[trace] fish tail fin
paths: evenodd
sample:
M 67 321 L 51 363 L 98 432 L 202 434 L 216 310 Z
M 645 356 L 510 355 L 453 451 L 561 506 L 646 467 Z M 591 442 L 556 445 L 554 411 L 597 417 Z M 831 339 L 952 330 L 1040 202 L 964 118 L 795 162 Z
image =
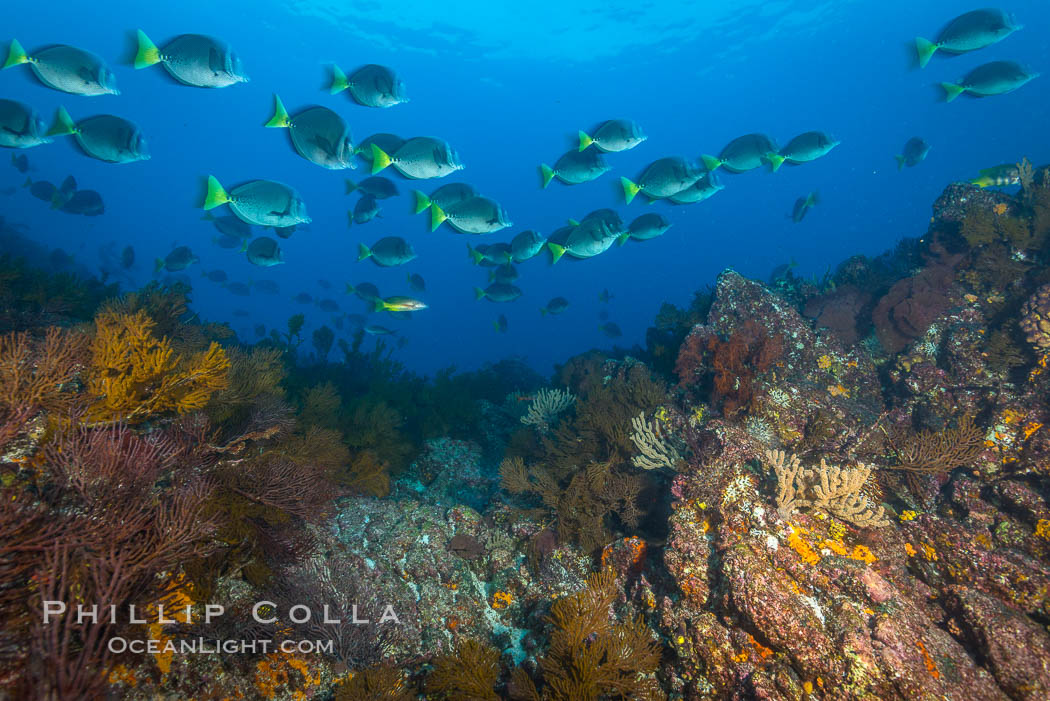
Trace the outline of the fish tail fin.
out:
M 158 274 L 164 269 L 165 265 L 165 261 L 161 258 L 156 258 L 154 266 L 154 275 Z
M 266 122 L 264 126 L 270 128 L 288 128 L 290 125 L 290 118 L 279 96 L 275 92 L 274 97 L 274 115 Z
M 356 289 L 351 283 L 346 283 L 345 286 L 345 293 L 348 294 L 354 294 Z
M 815 206 L 821 202 L 820 195 L 818 190 L 814 190 L 809 194 L 808 199 L 810 206 Z
M 770 152 L 772 153 L 767 154 L 767 158 L 769 161 L 773 172 L 777 172 L 777 171 L 786 159 L 779 154 Z
M 31 178 L 27 176 L 26 180 L 25 181 L 22 185 L 23 188 L 27 188 L 32 186 L 32 182 Z
M 414 213 L 418 214 L 424 211 L 431 206 L 432 202 L 426 194 L 419 190 L 414 190 L 415 200 Z
M 705 168 L 708 172 L 713 172 L 722 165 L 721 160 L 713 156 L 705 154 L 701 156 L 701 160 Z
M 345 194 L 349 195 L 350 194 L 357 189 L 358 185 L 348 178 L 344 179 L 345 185 Z
M 578 133 L 579 141 L 579 146 L 578 150 L 582 152 L 588 148 L 593 142 L 593 139 L 584 131 L 580 130 Z
M 541 316 L 545 316 L 548 314 L 548 310 L 545 306 L 539 309 Z
M 474 287 L 475 297 L 476 301 L 483 299 L 486 295 L 485 291 L 479 287 Z
M 353 212 L 352 210 L 348 209 L 347 212 L 347 228 L 351 228 L 354 221 Z
M 495 281 L 495 271 L 490 271 L 488 277 L 489 284 Z
M 240 253 L 244 253 L 247 251 L 249 242 L 248 239 L 245 239 L 238 250 Z
M 549 185 L 555 174 L 552 168 L 545 164 L 540 164 L 540 170 L 542 182 L 542 187 L 545 188 Z
M 630 237 L 630 232 L 626 232 L 617 237 L 617 242 L 619 246 L 623 246 L 627 241 Z
M 392 163 L 390 156 L 378 146 L 374 142 L 371 146 L 373 156 L 371 173 L 374 175 L 378 173 L 387 167 Z
M 431 232 L 433 232 L 447 219 L 447 215 L 441 207 L 436 204 L 432 204 L 431 209 Z
M 230 202 L 229 196 L 215 177 L 210 174 L 207 178 L 207 191 L 203 206 L 206 211 Z
M 58 209 L 65 204 L 62 195 L 58 190 L 52 196 L 50 200 L 50 208 L 53 210 Z
M 499 331 L 500 327 L 499 322 L 498 320 L 494 320 L 492 323 L 494 328 L 498 331 Z
M 924 68 L 938 48 L 936 44 L 922 37 L 916 37 L 915 41 L 918 65 L 919 68 Z
M 141 29 L 136 32 L 137 40 L 137 51 L 133 61 L 134 69 L 140 69 L 145 68 L 156 64 L 161 61 L 160 51 L 157 47 Z
M 621 177 L 620 181 L 624 192 L 625 204 L 630 204 L 637 194 L 640 192 L 641 188 L 636 183 L 625 177 Z
M 65 107 L 59 106 L 56 112 L 54 121 L 48 131 L 46 136 L 69 135 L 77 132 L 76 126 Z
M 575 227 L 580 225 L 579 221 L 573 218 L 568 218 L 567 220 L 567 224 Z
M 552 256 L 551 264 L 556 264 L 564 254 L 566 250 L 565 247 L 558 244 L 548 242 L 547 246 Z
M 363 244 L 359 244 L 358 249 L 358 261 L 364 260 L 372 255 L 371 250 L 367 246 Z
M 375 298 L 373 301 L 373 311 L 378 312 L 387 311 L 386 303 L 383 299 L 379 298 Z
M 961 85 L 945 82 L 940 83 L 945 92 L 945 102 L 951 102 L 967 89 Z
M 906 158 L 902 155 L 895 155 L 894 157 L 896 161 L 898 171 L 902 170 L 906 162 Z
M 469 259 L 473 262 L 474 265 L 480 265 L 480 264 L 484 257 L 480 252 L 475 249 L 468 243 L 467 246 Z
M 330 94 L 336 94 L 348 88 L 348 83 L 346 75 L 336 64 L 332 64 L 332 81 L 329 90 Z
M 12 39 L 9 50 L 8 56 L 2 67 L 3 69 L 29 62 L 29 59 L 23 47 L 17 39 Z

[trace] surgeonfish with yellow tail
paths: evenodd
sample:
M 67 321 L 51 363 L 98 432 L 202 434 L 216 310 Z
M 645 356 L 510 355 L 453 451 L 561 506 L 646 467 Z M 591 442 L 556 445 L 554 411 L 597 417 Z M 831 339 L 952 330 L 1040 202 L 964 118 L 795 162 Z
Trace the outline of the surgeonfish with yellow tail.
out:
M 332 170 L 352 169 L 357 167 L 353 161 L 354 149 L 352 143 L 350 130 L 346 123 L 337 113 L 323 106 L 312 106 L 297 112 L 294 116 L 290 116 L 278 95 L 274 93 L 274 114 L 264 125 L 269 128 L 287 128 L 294 148 L 301 157 L 324 168 Z
M 238 56 L 225 41 L 199 34 L 185 34 L 177 36 L 159 49 L 141 29 L 136 34 L 138 49 L 132 64 L 138 70 L 160 63 L 172 78 L 187 86 L 206 88 L 221 88 L 249 81 Z
M 458 153 L 444 140 L 431 137 L 415 137 L 404 142 L 396 152 L 389 154 L 376 144 L 372 143 L 372 174 L 374 175 L 391 165 L 404 176 L 414 179 L 427 179 L 444 177 L 464 167 L 460 161 Z
M 251 180 L 226 192 L 216 177 L 208 175 L 207 190 L 203 208 L 209 210 L 227 203 L 233 213 L 247 223 L 261 226 L 286 227 L 312 221 L 307 213 L 305 204 L 297 191 L 289 186 L 275 181 L 263 180 Z
M 150 154 L 147 142 L 141 131 L 134 123 L 113 115 L 97 115 L 74 122 L 65 108 L 60 106 L 57 111 L 55 120 L 48 132 L 48 136 L 63 135 L 73 135 L 81 149 L 88 156 L 108 163 L 127 163 L 150 159 Z
M 93 53 L 67 45 L 53 45 L 28 54 L 17 40 L 12 39 L 8 56 L 2 67 L 3 69 L 22 64 L 28 64 L 40 82 L 49 87 L 60 91 L 83 96 L 118 95 L 115 76 L 104 61 Z

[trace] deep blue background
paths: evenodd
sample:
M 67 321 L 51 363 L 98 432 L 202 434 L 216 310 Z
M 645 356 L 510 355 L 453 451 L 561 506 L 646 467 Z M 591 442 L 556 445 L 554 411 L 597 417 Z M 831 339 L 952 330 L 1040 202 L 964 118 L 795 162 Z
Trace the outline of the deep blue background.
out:
M 611 290 L 610 318 L 624 330 L 620 345 L 639 343 L 663 300 L 684 304 L 726 266 L 763 279 L 774 266 L 794 258 L 801 274 L 817 274 L 855 253 L 878 254 L 901 238 L 923 234 L 933 201 L 948 181 L 972 178 L 982 168 L 1027 157 L 1038 164 L 1048 161 L 1046 76 L 1007 96 L 943 103 L 937 81 L 958 79 L 981 62 L 1010 58 L 1048 72 L 1050 8 L 1044 0 L 1018 0 L 1005 5 L 1027 27 L 991 48 L 959 58 L 935 57 L 924 71 L 911 67 L 913 36 L 933 38 L 947 19 L 978 6 L 946 0 L 802 1 L 710 3 L 575 1 L 506 4 L 507 12 L 489 2 L 224 2 L 145 3 L 114 0 L 104 3 L 14 3 L 5 13 L 5 29 L 29 50 L 64 42 L 94 51 L 112 63 L 122 95 L 84 98 L 42 87 L 24 66 L 0 72 L 0 96 L 32 103 L 47 119 L 63 103 L 75 119 L 98 113 L 114 113 L 139 123 L 151 145 L 152 161 L 121 165 L 105 164 L 82 156 L 69 138 L 28 151 L 34 178 L 58 182 L 68 173 L 106 197 L 107 214 L 91 219 L 53 212 L 22 190 L 0 201 L 5 218 L 26 225 L 38 241 L 70 251 L 81 265 L 97 266 L 100 245 L 132 243 L 138 255 L 137 283 L 149 280 L 153 260 L 178 244 L 191 246 L 203 262 L 191 269 L 196 307 L 207 320 L 227 320 L 249 341 L 254 323 L 282 327 L 287 316 L 303 309 L 289 300 L 298 291 L 335 298 L 347 312 L 363 312 L 363 303 L 342 294 L 344 283 L 374 282 L 385 295 L 409 293 L 405 273 L 418 272 L 426 279 L 430 309 L 405 322 L 373 315 L 369 321 L 393 327 L 410 342 L 396 356 L 422 373 L 453 364 L 464 370 L 509 355 L 522 356 L 541 371 L 583 349 L 613 344 L 598 331 L 599 291 Z M 598 207 L 615 206 L 626 221 L 651 209 L 639 199 L 624 207 L 617 177 L 633 177 L 656 157 L 717 153 L 726 142 L 743 133 L 763 130 L 785 144 L 795 133 L 823 128 L 843 141 L 827 158 L 801 167 L 723 176 L 727 188 L 706 203 L 685 207 L 653 206 L 675 224 L 663 238 L 614 248 L 596 259 L 549 266 L 547 253 L 521 266 L 523 297 L 510 305 L 474 301 L 473 286 L 484 283 L 486 271 L 468 264 L 465 244 L 506 240 L 525 227 L 547 232 Z M 403 196 L 382 202 L 383 218 L 348 230 L 343 177 L 364 178 L 365 171 L 326 171 L 296 156 L 284 131 L 261 128 L 271 113 L 274 90 L 293 113 L 309 103 L 332 107 L 348 120 L 356 140 L 378 131 L 444 137 L 459 151 L 467 169 L 443 181 L 398 181 Z M 314 223 L 282 244 L 288 264 L 264 270 L 210 243 L 216 231 L 199 217 L 200 178 L 210 172 L 229 186 L 255 177 L 285 181 L 302 192 Z M 224 37 L 239 53 L 252 82 L 217 91 L 175 85 L 160 66 L 136 72 L 126 64 L 133 29 L 142 27 L 159 46 L 178 33 L 195 32 Z M 607 156 L 614 170 L 593 183 L 540 190 L 537 164 L 554 162 L 578 130 L 612 117 L 632 117 L 650 137 L 635 151 Z M 431 235 L 422 217 L 409 217 L 412 186 L 429 191 L 452 179 L 468 181 L 506 206 L 515 227 L 483 238 L 453 234 L 447 226 Z M 368 62 L 391 65 L 402 75 L 412 102 L 385 110 L 367 109 L 322 89 L 333 60 L 347 71 Z M 420 257 L 404 268 L 384 269 L 356 260 L 357 243 L 405 235 Z M 281 296 L 236 297 L 199 276 L 220 267 L 236 280 L 272 278 L 282 286 Z M 893 157 L 914 134 L 933 146 L 925 164 L 897 173 Z M 819 188 L 824 201 L 798 226 L 787 218 L 795 198 Z M 557 294 L 571 300 L 564 315 L 541 317 L 537 310 Z M 25 179 L 5 163 L 0 165 L 0 189 Z M 308 312 L 308 329 L 332 320 L 314 306 Z M 496 334 L 491 324 L 502 311 L 509 318 L 509 333 Z M 317 278 L 333 282 L 333 293 L 322 293 Z M 231 316 L 238 307 L 252 312 L 248 320 Z

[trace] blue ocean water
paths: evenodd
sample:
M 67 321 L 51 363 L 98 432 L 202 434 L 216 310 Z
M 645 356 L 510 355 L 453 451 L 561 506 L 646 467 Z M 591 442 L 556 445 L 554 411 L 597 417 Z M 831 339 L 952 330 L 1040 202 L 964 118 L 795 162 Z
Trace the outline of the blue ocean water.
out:
M 55 212 L 23 190 L 0 199 L 0 212 L 38 242 L 72 253 L 78 265 L 98 271 L 99 247 L 134 245 L 138 261 L 130 283 L 141 286 L 153 276 L 153 261 L 178 245 L 189 245 L 202 261 L 189 269 L 195 310 L 206 320 L 229 321 L 244 341 L 253 341 L 255 324 L 283 329 L 287 316 L 305 310 L 290 299 L 302 291 L 337 300 L 343 312 L 364 313 L 364 303 L 343 293 L 345 283 L 373 282 L 385 295 L 409 294 L 406 273 L 422 274 L 429 308 L 407 320 L 370 316 L 408 341 L 395 355 L 413 370 L 428 373 L 451 364 L 465 370 L 514 354 L 542 371 L 587 348 L 640 345 L 662 301 L 684 304 L 726 266 L 762 279 L 776 266 L 794 259 L 798 275 L 817 275 L 853 254 L 878 254 L 903 237 L 924 233 L 931 203 L 947 182 L 975 177 L 979 169 L 1028 157 L 1034 164 L 1050 161 L 1045 76 L 1009 95 L 944 103 L 938 81 L 959 79 L 978 64 L 1009 58 L 1047 73 L 1050 6 L 1040 0 L 1020 0 L 1004 5 L 1026 28 L 983 51 L 957 57 L 936 56 L 923 71 L 913 67 L 913 37 L 933 38 L 946 21 L 974 6 L 949 0 L 697 3 L 580 1 L 517 3 L 449 2 L 310 2 L 141 3 L 116 0 L 105 3 L 18 3 L 5 13 L 5 39 L 16 38 L 29 50 L 57 42 L 79 46 L 103 56 L 115 70 L 121 95 L 88 98 L 60 93 L 39 84 L 26 66 L 0 71 L 0 97 L 25 101 L 47 118 L 62 104 L 75 118 L 112 113 L 137 122 L 149 141 L 152 160 L 116 166 L 86 158 L 69 138 L 26 151 L 34 178 L 60 182 L 68 173 L 106 199 L 106 214 L 90 219 Z M 319 103 L 342 114 L 357 140 L 375 132 L 442 137 L 457 149 L 466 168 L 441 182 L 397 180 L 402 196 L 381 202 L 383 218 L 347 229 L 346 212 L 357 200 L 344 194 L 344 177 L 364 178 L 368 171 L 327 171 L 297 156 L 285 132 L 264 128 L 276 91 L 291 111 Z M 794 134 L 823 129 L 843 142 L 825 158 L 800 167 L 722 176 L 726 189 L 701 205 L 624 204 L 618 177 L 634 177 L 655 158 L 716 153 L 736 135 L 764 131 L 784 145 Z M 465 244 L 504 242 L 526 227 L 545 234 L 600 207 L 614 207 L 625 221 L 656 210 L 674 223 L 662 238 L 615 247 L 593 259 L 550 264 L 547 252 L 519 267 L 523 297 L 505 305 L 475 300 L 473 288 L 486 282 L 487 270 L 470 264 Z M 211 243 L 217 231 L 201 218 L 202 178 L 210 172 L 229 185 L 258 178 L 284 181 L 301 191 L 314 223 L 281 243 L 288 264 L 265 269 Z M 160 44 L 183 32 L 223 37 L 239 53 L 252 82 L 215 91 L 176 85 L 159 66 L 137 71 L 127 64 L 136 27 Z M 594 182 L 541 189 L 537 167 L 571 148 L 577 131 L 618 116 L 635 120 L 649 137 L 638 149 L 606 156 L 614 170 Z M 515 226 L 490 236 L 465 236 L 443 227 L 432 234 L 423 217 L 410 215 L 413 186 L 428 192 L 450 180 L 469 182 L 504 206 Z M 332 62 L 348 70 L 368 62 L 392 66 L 404 80 L 411 102 L 388 109 L 369 109 L 325 90 Z M 357 246 L 392 234 L 409 239 L 420 256 L 405 267 L 385 269 L 357 260 Z M 200 275 L 216 268 L 238 281 L 275 280 L 282 293 L 237 297 Z M 912 135 L 924 137 L 932 147 L 925 163 L 898 172 L 893 158 Z M 823 201 L 798 225 L 788 217 L 795 199 L 819 188 Z M 541 316 L 538 309 L 558 295 L 571 303 L 560 316 Z M 609 339 L 598 329 L 601 310 L 623 330 L 623 338 Z M 0 189 L 21 184 L 25 176 L 0 163 Z M 309 307 L 306 330 L 333 323 L 331 314 Z M 507 334 L 496 333 L 492 323 L 502 312 L 508 319 Z M 597 297 L 606 287 L 614 297 L 606 306 Z

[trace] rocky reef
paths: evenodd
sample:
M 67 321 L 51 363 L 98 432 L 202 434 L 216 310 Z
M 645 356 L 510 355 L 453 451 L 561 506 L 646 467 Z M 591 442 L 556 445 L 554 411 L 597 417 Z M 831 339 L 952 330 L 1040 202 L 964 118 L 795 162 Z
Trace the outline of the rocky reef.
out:
M 1 261 L 0 417 L 0 698 L 50 698 L 623 699 L 1042 699 L 1050 697 L 1050 266 L 1050 173 L 1030 168 L 1016 195 L 954 183 L 937 200 L 927 232 L 876 258 L 852 257 L 820 281 L 784 273 L 765 283 L 727 270 L 685 310 L 665 304 L 644 348 L 612 354 L 593 351 L 567 360 L 548 383 L 515 362 L 427 380 L 405 372 L 382 345 L 366 354 L 360 342 L 339 345 L 343 359 L 310 364 L 297 357 L 299 322 L 253 348 L 237 344 L 226 327 L 187 321 L 188 290 L 154 287 L 117 299 Z M 39 622 L 43 601 L 89 601 L 145 610 L 145 620 Z M 178 654 L 164 646 L 194 640 L 275 643 L 234 654 Z M 28 279 L 73 301 L 56 311 L 4 281 Z M 113 649 L 114 639 L 159 641 L 157 650 Z M 160 621 L 158 605 L 187 613 Z M 316 648 L 278 646 L 287 641 L 324 643 Z

